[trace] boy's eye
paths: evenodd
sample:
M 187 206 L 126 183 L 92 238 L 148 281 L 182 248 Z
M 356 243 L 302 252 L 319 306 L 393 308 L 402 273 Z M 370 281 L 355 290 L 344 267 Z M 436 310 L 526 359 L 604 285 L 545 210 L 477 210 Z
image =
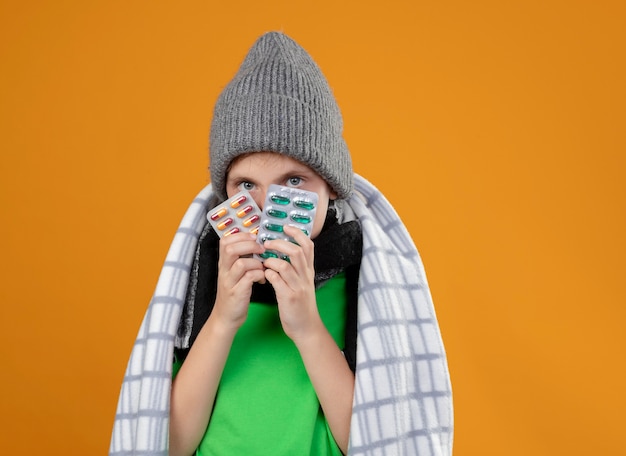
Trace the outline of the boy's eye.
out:
M 239 190 L 243 190 L 250 191 L 254 188 L 254 184 L 251 183 L 251 182 L 243 181 L 245 182 L 241 182 L 238 186 Z
M 296 187 L 302 184 L 302 178 L 298 177 L 292 177 L 287 180 L 287 186 Z

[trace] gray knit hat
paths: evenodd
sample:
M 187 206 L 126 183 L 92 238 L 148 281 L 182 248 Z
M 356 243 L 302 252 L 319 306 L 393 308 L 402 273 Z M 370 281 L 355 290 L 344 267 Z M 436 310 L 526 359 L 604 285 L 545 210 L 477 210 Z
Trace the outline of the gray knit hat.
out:
M 280 153 L 307 164 L 324 178 L 340 198 L 347 198 L 353 190 L 353 173 L 350 155 L 342 135 L 343 125 L 341 113 L 327 81 L 319 68 L 306 51 L 288 36 L 277 32 L 263 34 L 253 45 L 233 79 L 225 88 L 216 102 L 210 134 L 210 171 L 214 192 L 226 199 L 225 181 L 227 169 L 234 158 L 247 152 L 270 151 Z

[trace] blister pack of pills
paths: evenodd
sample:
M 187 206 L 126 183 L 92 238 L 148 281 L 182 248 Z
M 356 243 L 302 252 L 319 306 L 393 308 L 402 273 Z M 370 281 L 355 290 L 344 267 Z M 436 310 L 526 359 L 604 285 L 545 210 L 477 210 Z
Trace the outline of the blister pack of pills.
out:
M 267 240 L 283 239 L 294 242 L 293 238 L 285 234 L 283 230 L 285 225 L 291 225 L 297 227 L 310 237 L 312 229 L 318 202 L 318 197 L 317 193 L 295 188 L 273 184 L 268 189 L 265 200 L 258 233 L 257 241 L 262 244 Z M 262 261 L 268 258 L 280 258 L 288 260 L 288 256 L 273 250 L 266 250 L 262 255 L 255 255 Z
M 207 219 L 219 236 L 221 238 L 228 235 L 240 232 L 258 233 L 261 220 L 261 212 L 255 201 L 245 189 L 207 212 Z

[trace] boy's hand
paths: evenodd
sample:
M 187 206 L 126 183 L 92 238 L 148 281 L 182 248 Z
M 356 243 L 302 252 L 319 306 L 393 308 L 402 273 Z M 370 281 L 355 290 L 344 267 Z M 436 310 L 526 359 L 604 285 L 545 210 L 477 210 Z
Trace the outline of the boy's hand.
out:
M 265 247 L 288 255 L 289 261 L 276 258 L 265 259 L 265 277 L 274 287 L 278 303 L 281 322 L 285 333 L 293 340 L 311 335 L 323 325 L 317 307 L 315 296 L 314 275 L 314 243 L 301 230 L 295 227 L 286 225 L 283 229 L 285 233 L 293 238 L 297 244 L 284 240 L 278 240 L 266 241 Z
M 249 305 L 253 282 L 265 282 L 264 265 L 258 260 L 251 257 L 253 253 L 261 254 L 265 249 L 256 242 L 256 236 L 248 233 L 236 233 L 222 238 L 219 245 L 220 251 L 218 266 L 217 292 L 215 304 L 212 315 L 228 328 L 236 330 L 245 322 Z

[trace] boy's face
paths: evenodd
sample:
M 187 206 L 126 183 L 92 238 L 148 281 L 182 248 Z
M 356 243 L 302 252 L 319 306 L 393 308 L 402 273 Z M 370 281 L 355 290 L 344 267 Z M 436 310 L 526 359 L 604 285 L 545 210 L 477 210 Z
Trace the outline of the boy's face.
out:
M 292 158 L 272 152 L 257 152 L 239 156 L 232 163 L 227 174 L 226 183 L 226 190 L 229 198 L 244 189 L 248 191 L 262 211 L 267 190 L 271 184 L 275 184 L 297 188 L 317 193 L 319 197 L 318 205 L 311 235 L 312 240 L 320 233 L 324 223 L 330 199 L 335 199 L 336 195 L 323 178 L 308 166 Z

